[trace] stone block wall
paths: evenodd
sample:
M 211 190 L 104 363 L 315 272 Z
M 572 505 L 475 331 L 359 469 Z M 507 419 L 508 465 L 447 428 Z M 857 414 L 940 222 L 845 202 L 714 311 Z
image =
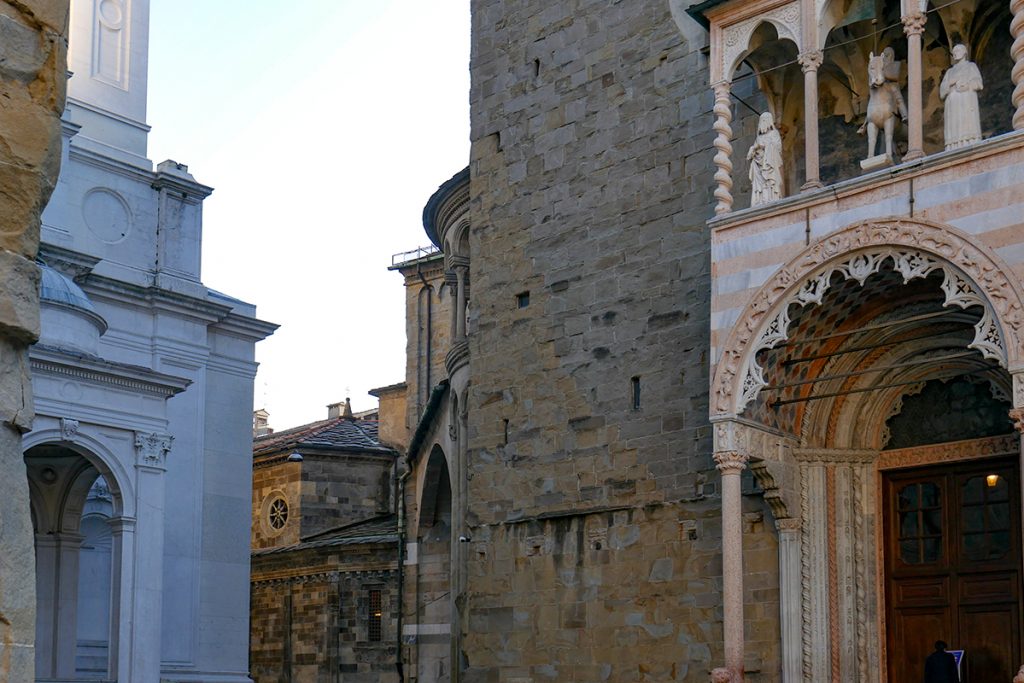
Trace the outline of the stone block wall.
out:
M 301 524 L 300 535 L 304 537 L 331 528 L 360 521 L 387 513 L 391 508 L 392 472 L 395 458 L 389 455 L 330 454 L 316 455 L 307 453 L 301 465 Z
M 33 413 L 26 347 L 39 336 L 38 269 L 33 262 L 38 249 L 40 217 L 56 182 L 61 158 L 60 115 L 64 108 L 66 83 L 68 0 L 0 0 L 0 143 L 0 420 L 0 499 L 4 500 L 0 527 L 0 681 L 29 681 L 34 679 L 35 583 L 32 524 L 29 509 L 29 497 L 20 435 L 31 427 Z
M 400 265 L 397 270 L 405 277 L 406 297 L 407 370 L 406 383 L 406 427 L 410 435 L 414 432 L 434 386 L 447 377 L 444 363 L 445 355 L 450 348 L 452 333 L 452 296 L 449 289 L 444 283 L 443 256 L 439 253 L 433 256 Z
M 397 683 L 397 630 L 399 603 L 395 560 L 397 553 L 395 545 L 366 543 L 326 549 L 304 550 L 276 555 L 254 557 L 252 564 L 250 674 L 257 683 L 313 683 L 341 681 L 348 683 Z M 368 636 L 369 590 L 382 590 L 382 639 L 373 643 Z
M 707 221 L 712 212 L 711 97 L 703 45 L 685 41 L 664 0 L 615 1 L 479 0 L 473 4 L 471 202 L 471 268 L 469 440 L 469 517 L 474 539 L 468 560 L 468 607 L 462 628 L 467 681 L 703 681 L 722 660 L 719 477 L 712 464 L 708 408 L 710 260 Z M 750 568 L 761 579 L 748 581 L 749 680 L 779 680 L 777 559 L 769 516 L 757 495 L 746 498 L 747 511 L 763 517 L 746 534 Z
M 301 487 L 302 463 L 288 462 L 281 458 L 271 462 L 253 462 L 253 502 L 252 549 L 256 550 L 276 546 L 292 545 L 298 542 L 302 533 L 301 524 Z M 278 533 L 269 527 L 266 519 L 268 499 L 280 493 L 286 498 L 289 510 L 289 516 L 284 528 Z

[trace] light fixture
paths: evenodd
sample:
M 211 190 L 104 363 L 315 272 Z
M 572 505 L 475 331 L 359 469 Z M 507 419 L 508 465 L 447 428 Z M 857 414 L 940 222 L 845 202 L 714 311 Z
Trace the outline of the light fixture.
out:
M 294 452 L 288 456 L 287 461 L 290 462 L 303 462 L 303 457 L 299 452 Z
M 998 485 L 999 479 L 999 474 L 990 474 L 986 476 L 986 482 L 988 487 L 992 488 Z

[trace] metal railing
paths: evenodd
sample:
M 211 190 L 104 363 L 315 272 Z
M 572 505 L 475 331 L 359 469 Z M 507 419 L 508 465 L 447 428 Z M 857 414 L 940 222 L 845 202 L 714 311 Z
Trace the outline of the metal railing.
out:
M 403 263 L 419 260 L 431 256 L 440 252 L 439 248 L 431 244 L 426 246 L 419 247 L 413 250 L 403 252 L 392 255 L 391 265 L 394 266 Z

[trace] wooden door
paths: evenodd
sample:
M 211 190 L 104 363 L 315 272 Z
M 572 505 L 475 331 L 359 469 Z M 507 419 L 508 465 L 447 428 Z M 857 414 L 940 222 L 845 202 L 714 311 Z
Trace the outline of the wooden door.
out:
M 884 478 L 888 683 L 917 683 L 922 680 L 924 659 L 932 652 L 935 640 L 945 640 L 951 650 L 964 649 L 965 657 L 961 674 L 963 683 L 985 683 L 1011 680 L 1021 663 L 1021 540 L 1019 470 L 1016 459 L 996 459 L 950 466 L 930 467 L 889 474 Z

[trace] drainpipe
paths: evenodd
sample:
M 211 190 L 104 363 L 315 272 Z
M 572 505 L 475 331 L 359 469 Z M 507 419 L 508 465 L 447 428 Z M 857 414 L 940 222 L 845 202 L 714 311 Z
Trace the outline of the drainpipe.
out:
M 405 471 L 397 478 L 397 500 L 398 564 L 397 568 L 398 576 L 398 596 L 397 631 L 397 649 L 396 668 L 400 683 L 405 683 L 403 657 L 403 632 L 404 592 L 404 561 L 405 557 L 404 550 L 406 534 L 405 509 L 405 503 L 404 498 L 406 481 L 412 470 L 411 459 L 408 454 L 403 457 L 406 466 Z

